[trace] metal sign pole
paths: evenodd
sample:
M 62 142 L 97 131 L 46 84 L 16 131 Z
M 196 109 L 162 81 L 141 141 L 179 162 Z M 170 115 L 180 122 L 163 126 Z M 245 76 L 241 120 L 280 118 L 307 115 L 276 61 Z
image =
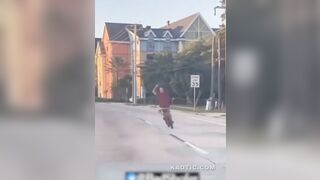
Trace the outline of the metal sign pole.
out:
M 196 109 L 196 88 L 199 88 L 200 86 L 200 75 L 191 75 L 190 78 L 190 85 L 192 89 L 193 87 L 194 94 L 193 103 L 194 101 L 194 105 L 193 109 L 195 113 Z
M 196 97 L 196 88 L 194 86 L 194 113 L 196 110 L 196 101 L 195 103 Z

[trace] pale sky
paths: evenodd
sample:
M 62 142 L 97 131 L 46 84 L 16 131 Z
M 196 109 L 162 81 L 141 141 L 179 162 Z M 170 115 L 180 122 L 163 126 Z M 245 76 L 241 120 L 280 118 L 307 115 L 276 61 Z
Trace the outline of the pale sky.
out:
M 211 27 L 218 27 L 221 22 L 220 15 L 222 11 L 218 9 L 216 17 L 214 14 L 214 6 L 220 5 L 219 0 L 96 0 L 95 9 L 95 33 L 96 37 L 101 37 L 103 30 L 104 22 L 134 23 L 139 23 L 145 26 L 149 25 L 155 28 L 158 28 L 166 25 L 167 20 L 173 22 L 182 18 L 186 17 L 195 13 L 200 12 L 205 19 Z

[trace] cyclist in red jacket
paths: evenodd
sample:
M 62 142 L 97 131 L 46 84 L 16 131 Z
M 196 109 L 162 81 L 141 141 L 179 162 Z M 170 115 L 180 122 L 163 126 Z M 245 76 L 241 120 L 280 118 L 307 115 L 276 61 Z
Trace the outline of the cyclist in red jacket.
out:
M 159 105 L 161 109 L 160 111 L 162 112 L 163 116 L 163 120 L 166 122 L 167 126 L 173 129 L 173 123 L 171 114 L 170 109 L 171 101 L 171 97 L 168 91 L 163 87 L 156 84 L 156 85 L 153 90 L 153 94 L 157 96 Z

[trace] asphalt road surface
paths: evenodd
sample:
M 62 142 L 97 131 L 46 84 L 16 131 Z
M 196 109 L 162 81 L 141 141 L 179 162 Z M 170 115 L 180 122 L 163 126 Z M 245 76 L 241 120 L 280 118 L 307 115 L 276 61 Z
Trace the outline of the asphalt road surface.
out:
M 226 169 L 226 125 L 225 116 L 221 116 L 220 114 L 200 115 L 190 112 L 176 111 L 172 109 L 172 114 L 174 122 L 174 129 L 169 129 L 158 112 L 157 108 L 149 106 L 135 106 L 118 103 L 96 103 L 95 113 L 96 117 L 96 140 L 97 162 L 97 180 L 125 180 L 125 172 L 148 171 L 179 172 L 183 172 L 187 170 L 193 172 L 199 172 L 202 180 L 224 180 Z

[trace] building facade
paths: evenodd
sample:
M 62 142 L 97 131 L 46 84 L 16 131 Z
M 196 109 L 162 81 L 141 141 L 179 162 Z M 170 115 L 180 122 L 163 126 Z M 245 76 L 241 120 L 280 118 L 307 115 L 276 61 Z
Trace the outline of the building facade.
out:
M 99 98 L 108 99 L 114 98 L 114 93 L 113 89 L 117 84 L 117 80 L 121 79 L 130 74 L 131 55 L 130 50 L 130 43 L 128 33 L 124 28 L 130 24 L 116 23 L 105 23 L 104 31 L 101 40 L 98 44 L 96 50 L 96 71 L 97 77 L 96 81 L 97 87 L 97 94 Z
M 182 51 L 189 44 L 196 41 L 207 38 L 211 38 L 215 33 L 207 23 L 200 13 L 197 13 L 172 23 L 167 21 L 166 25 L 160 28 L 155 28 L 148 26 L 144 27 L 140 24 L 112 23 L 106 23 L 104 33 L 101 42 L 104 46 L 105 50 L 105 57 L 102 56 L 96 57 L 97 66 L 97 81 L 98 96 L 102 98 L 114 98 L 112 91 L 112 87 L 114 80 L 114 68 L 112 65 L 112 60 L 116 57 L 121 57 L 128 63 L 122 66 L 128 71 L 123 70 L 122 69 L 120 79 L 126 75 L 131 75 L 133 58 L 135 60 L 136 66 L 136 79 L 137 85 L 136 90 L 136 96 L 141 99 L 145 98 L 145 94 L 141 74 L 140 68 L 145 62 L 154 58 L 154 55 L 164 53 L 170 53 L 175 54 Z M 96 51 L 96 56 L 97 56 L 98 51 Z M 98 66 L 104 66 L 105 67 L 98 67 Z

